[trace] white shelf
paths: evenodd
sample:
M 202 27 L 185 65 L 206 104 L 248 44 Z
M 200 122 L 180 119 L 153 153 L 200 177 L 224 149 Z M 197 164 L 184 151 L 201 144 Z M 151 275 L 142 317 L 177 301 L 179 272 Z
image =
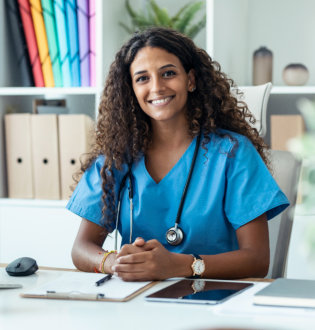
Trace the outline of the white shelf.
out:
M 48 95 L 52 96 L 59 95 L 94 95 L 99 92 L 97 88 L 93 87 L 82 87 L 60 88 L 46 88 L 31 87 L 27 88 L 23 87 L 2 87 L 0 90 L 0 96 L 9 96 L 38 95 Z
M 67 200 L 51 200 L 31 199 L 25 199 L 5 198 L 0 198 L 0 208 L 1 206 L 12 207 L 25 207 L 52 208 L 65 208 L 68 202 Z
M 271 93 L 272 94 L 281 94 L 285 95 L 292 94 L 314 94 L 315 96 L 315 86 L 272 86 Z M 239 86 L 239 89 L 242 89 L 244 87 L 251 87 L 249 86 Z
M 271 92 L 271 94 L 315 94 L 315 86 L 273 86 Z

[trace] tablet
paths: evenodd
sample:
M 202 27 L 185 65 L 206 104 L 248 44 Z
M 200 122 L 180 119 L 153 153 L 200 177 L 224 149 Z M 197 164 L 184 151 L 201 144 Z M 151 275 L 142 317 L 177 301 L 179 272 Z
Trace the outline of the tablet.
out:
M 230 281 L 224 281 L 200 279 L 183 279 L 165 288 L 145 297 L 146 301 L 170 302 L 204 304 L 217 304 L 225 301 L 231 297 L 245 290 L 253 285 L 254 283 Z

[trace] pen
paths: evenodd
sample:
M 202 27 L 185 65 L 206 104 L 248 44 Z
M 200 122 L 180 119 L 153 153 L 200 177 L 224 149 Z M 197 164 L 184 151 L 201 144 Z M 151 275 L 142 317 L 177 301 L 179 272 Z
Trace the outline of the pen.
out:
M 111 279 L 112 278 L 112 274 L 109 274 L 107 275 L 101 279 L 96 282 L 95 285 L 98 286 L 102 285 L 103 283 Z

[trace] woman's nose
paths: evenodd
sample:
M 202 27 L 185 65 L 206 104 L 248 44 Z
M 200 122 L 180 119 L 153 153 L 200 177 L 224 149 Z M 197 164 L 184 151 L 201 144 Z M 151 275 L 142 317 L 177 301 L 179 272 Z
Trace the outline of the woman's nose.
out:
M 161 92 L 165 90 L 165 86 L 163 81 L 164 80 L 159 77 L 152 77 L 152 79 L 151 92 L 156 93 L 157 93 Z

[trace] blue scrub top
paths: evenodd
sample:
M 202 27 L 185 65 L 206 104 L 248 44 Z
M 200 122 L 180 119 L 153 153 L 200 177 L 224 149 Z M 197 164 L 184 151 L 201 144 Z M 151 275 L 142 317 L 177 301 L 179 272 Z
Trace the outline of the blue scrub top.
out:
M 134 197 L 133 224 L 133 240 L 137 237 L 142 237 L 146 240 L 156 239 L 164 245 L 169 251 L 181 253 L 216 254 L 238 249 L 236 234 L 238 228 L 266 212 L 268 220 L 276 216 L 289 205 L 289 201 L 280 189 L 251 142 L 244 136 L 225 130 L 220 130 L 220 135 L 214 133 L 210 135 L 210 142 L 206 144 L 207 151 L 203 148 L 201 142 L 183 209 L 180 224 L 185 236 L 183 242 L 177 246 L 172 246 L 167 243 L 165 235 L 168 229 L 174 225 L 179 205 L 190 167 L 196 143 L 196 137 L 180 159 L 165 177 L 158 184 L 154 181 L 146 169 L 144 157 L 132 165 Z M 100 172 L 104 162 L 104 157 L 100 155 L 82 177 L 75 190 L 67 206 L 70 211 L 86 219 L 106 228 L 110 233 L 115 227 L 114 223 L 108 223 L 102 213 L 102 193 Z M 130 227 L 130 207 L 127 186 L 122 193 L 121 214 L 118 229 L 122 237 L 122 245 L 129 243 Z M 126 168 L 121 171 L 114 170 L 117 192 L 122 178 L 126 172 Z M 233 138 L 227 137 L 226 132 Z

